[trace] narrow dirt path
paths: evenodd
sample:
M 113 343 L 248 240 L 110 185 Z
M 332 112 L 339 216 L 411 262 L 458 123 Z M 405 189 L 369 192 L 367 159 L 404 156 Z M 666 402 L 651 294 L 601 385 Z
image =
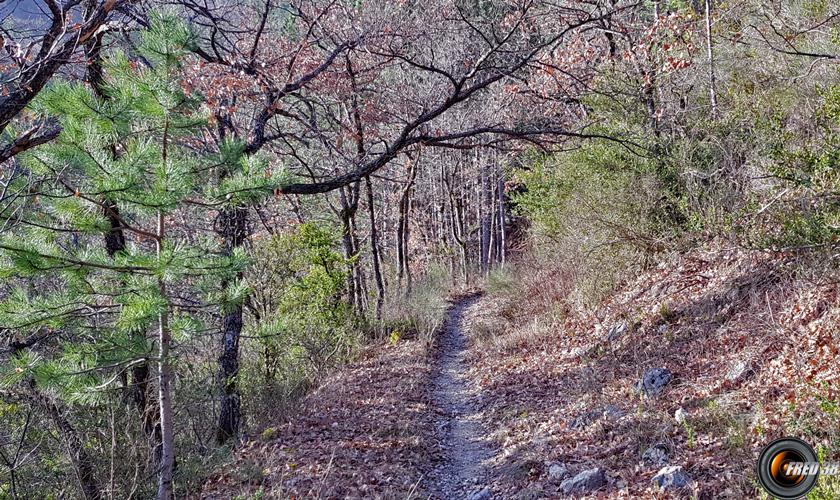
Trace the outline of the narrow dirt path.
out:
M 478 302 L 478 296 L 471 296 L 459 300 L 448 311 L 439 342 L 436 364 L 436 374 L 433 380 L 433 398 L 441 418 L 437 424 L 445 458 L 432 474 L 430 491 L 436 496 L 443 499 L 459 499 L 486 500 L 492 496 L 487 484 L 489 471 L 486 462 L 495 455 L 480 422 L 475 401 L 477 391 L 467 379 L 465 355 L 467 338 L 463 330 L 464 312 Z

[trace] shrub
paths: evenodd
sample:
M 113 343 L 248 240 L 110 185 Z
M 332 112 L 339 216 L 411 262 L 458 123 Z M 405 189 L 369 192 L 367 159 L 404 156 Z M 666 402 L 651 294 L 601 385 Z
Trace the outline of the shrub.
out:
M 383 318 L 382 325 L 389 334 L 393 330 L 416 334 L 425 341 L 431 341 L 436 331 L 441 327 L 448 304 L 446 300 L 450 288 L 451 278 L 448 269 L 443 266 L 431 265 L 420 278 L 413 283 L 410 291 L 406 294 L 401 293 L 391 299 L 383 312 Z
M 242 377 L 260 377 L 265 382 L 254 393 L 248 393 L 248 384 L 243 384 L 248 401 L 259 409 L 253 413 L 271 416 L 278 407 L 282 408 L 302 394 L 315 380 L 329 369 L 348 360 L 360 344 L 361 337 L 351 310 L 344 299 L 347 268 L 347 263 L 338 250 L 338 233 L 331 227 L 315 223 L 304 223 L 287 233 L 256 240 L 251 249 L 251 257 L 262 265 L 250 267 L 245 279 L 252 290 L 246 308 L 248 313 L 245 333 L 258 353 L 250 352 Z

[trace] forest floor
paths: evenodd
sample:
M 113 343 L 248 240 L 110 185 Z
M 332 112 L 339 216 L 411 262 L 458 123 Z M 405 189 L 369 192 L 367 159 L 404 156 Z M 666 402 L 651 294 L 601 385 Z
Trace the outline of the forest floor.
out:
M 248 498 L 262 496 L 272 498 L 471 498 L 478 500 L 489 498 L 491 490 L 485 485 L 490 473 L 484 465 L 493 455 L 493 449 L 476 409 L 476 386 L 467 378 L 468 368 L 465 357 L 468 340 L 463 323 L 465 313 L 479 301 L 477 294 L 453 298 L 438 337 L 432 345 L 417 339 L 403 340 L 371 348 L 359 360 L 330 377 L 302 402 L 300 412 L 285 417 L 282 422 L 250 440 L 216 476 L 206 484 L 200 496 L 204 498 Z
M 798 272 L 792 255 L 711 246 L 674 257 L 632 279 L 595 308 L 577 311 L 566 303 L 562 272 L 535 269 L 528 281 L 506 291 L 455 299 L 434 346 L 411 339 L 372 348 L 357 362 L 332 376 L 304 401 L 299 412 L 246 444 L 229 465 L 204 487 L 203 497 L 336 498 L 517 498 L 745 498 L 759 495 L 753 472 L 756 456 L 763 445 L 786 434 L 804 438 L 826 456 L 836 460 L 840 443 L 840 306 L 837 279 Z M 642 394 L 637 387 L 645 374 L 656 369 L 669 372 L 658 394 Z M 840 496 L 840 483 L 821 479 L 817 499 Z M 654 479 L 665 468 L 672 486 L 663 490 Z

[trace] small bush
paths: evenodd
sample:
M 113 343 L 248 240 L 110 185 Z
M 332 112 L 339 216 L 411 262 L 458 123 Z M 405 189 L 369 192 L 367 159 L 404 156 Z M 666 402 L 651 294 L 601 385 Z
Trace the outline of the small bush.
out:
M 256 241 L 251 250 L 251 256 L 262 265 L 250 268 L 246 280 L 252 291 L 246 306 L 248 313 L 245 334 L 247 339 L 244 360 L 240 377 L 243 381 L 261 379 L 259 384 L 240 383 L 246 401 L 252 408 L 251 414 L 265 416 L 269 419 L 299 396 L 326 371 L 350 359 L 361 343 L 361 334 L 351 310 L 344 299 L 347 265 L 338 248 L 338 233 L 331 227 L 314 223 L 304 223 L 287 233 Z
M 385 331 L 390 332 L 395 330 L 415 334 L 425 341 L 431 341 L 435 333 L 442 325 L 448 305 L 446 297 L 449 293 L 451 278 L 447 269 L 441 266 L 430 266 L 426 273 L 419 279 L 413 283 L 411 290 L 408 294 L 402 294 L 392 298 L 383 312 L 383 319 L 382 323 Z
M 518 286 L 518 277 L 511 266 L 495 268 L 490 270 L 486 278 L 486 291 L 492 294 L 510 293 L 516 290 Z

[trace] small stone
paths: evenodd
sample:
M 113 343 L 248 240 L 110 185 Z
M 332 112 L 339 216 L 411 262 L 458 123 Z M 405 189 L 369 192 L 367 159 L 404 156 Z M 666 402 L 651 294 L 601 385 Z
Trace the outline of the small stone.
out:
M 560 488 L 564 494 L 582 493 L 586 493 L 594 491 L 604 486 L 607 482 L 606 477 L 602 469 L 598 468 L 593 468 L 582 472 L 571 478 L 565 480 L 561 483 Z
M 643 377 L 636 385 L 636 390 L 643 393 L 649 397 L 656 396 L 662 393 L 664 389 L 673 378 L 673 374 L 666 368 L 653 368 L 644 373 Z
M 665 466 L 668 462 L 668 449 L 666 445 L 659 443 L 646 449 L 642 455 L 643 462 L 649 465 L 656 466 Z
M 550 443 L 548 438 L 544 436 L 539 436 L 534 438 L 531 442 L 533 449 L 544 449 L 548 447 Z
M 691 481 L 691 476 L 683 470 L 682 466 L 665 466 L 653 477 L 652 481 L 662 490 L 686 488 Z
M 674 417 L 677 422 L 677 423 L 682 424 L 687 420 L 688 415 L 686 411 L 681 407 L 675 411 L 674 416 Z
M 488 486 L 481 489 L 473 492 L 467 497 L 467 500 L 489 500 L 492 498 L 492 494 Z
M 740 383 L 748 379 L 755 374 L 755 367 L 752 362 L 744 361 L 736 361 L 730 368 L 727 373 L 726 378 L 727 381 L 734 384 Z
M 624 412 L 618 407 L 614 405 L 608 404 L 604 408 L 601 415 L 605 418 L 613 420 L 618 420 L 624 416 Z
M 580 346 L 569 351 L 569 356 L 573 358 L 580 358 L 584 357 L 588 353 L 588 349 L 586 347 Z
M 555 482 L 559 482 L 566 478 L 570 474 L 567 467 L 564 463 L 557 462 L 549 464 L 548 469 L 548 477 L 550 481 Z
M 599 419 L 603 411 L 599 410 L 593 410 L 581 414 L 576 417 L 569 422 L 568 427 L 570 429 L 582 429 L 587 427 Z
M 607 340 L 611 342 L 616 340 L 622 336 L 627 330 L 628 324 L 623 321 L 610 327 L 607 333 Z

